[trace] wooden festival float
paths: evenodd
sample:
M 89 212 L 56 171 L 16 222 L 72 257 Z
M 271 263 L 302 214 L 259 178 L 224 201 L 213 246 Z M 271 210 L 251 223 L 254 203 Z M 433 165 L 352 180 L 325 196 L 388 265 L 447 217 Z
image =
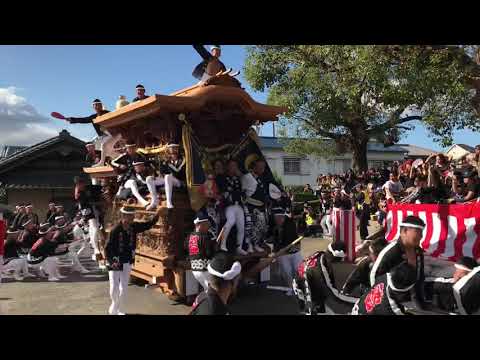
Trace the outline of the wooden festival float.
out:
M 245 91 L 238 80 L 227 73 L 221 73 L 200 84 L 176 92 L 170 95 L 154 95 L 140 101 L 132 103 L 97 118 L 95 122 L 116 137 L 116 143 L 112 149 L 106 150 L 108 158 L 112 159 L 121 154 L 126 140 L 134 139 L 138 146 L 138 151 L 148 157 L 163 160 L 166 155 L 166 144 L 173 142 L 181 145 L 181 153 L 186 160 L 187 188 L 175 189 L 173 195 L 174 210 L 167 212 L 164 191 L 159 191 L 160 219 L 152 229 L 139 236 L 134 266 L 132 272 L 133 276 L 147 281 L 168 295 L 185 299 L 197 293 L 198 285 L 189 272 L 189 263 L 186 259 L 187 254 L 185 244 L 188 233 L 192 231 L 194 215 L 207 201 L 201 190 L 203 184 L 207 182 L 209 174 L 213 174 L 212 161 L 217 158 L 226 158 L 232 156 L 240 160 L 240 169 L 245 173 L 245 158 L 251 156 L 251 149 L 255 148 L 259 153 L 258 140 L 252 126 L 275 120 L 287 109 L 255 102 Z M 105 225 L 106 233 L 119 219 L 119 209 L 127 202 L 114 198 L 117 188 L 116 179 L 117 175 L 111 166 L 85 168 L 84 171 L 93 178 L 100 179 L 105 191 L 111 197 L 106 197 L 104 205 L 106 210 Z M 136 220 L 148 220 L 156 211 L 146 211 L 143 207 L 133 204 L 136 209 Z M 144 135 L 146 131 L 159 140 L 160 145 L 148 147 Z M 268 174 L 272 175 L 267 165 Z

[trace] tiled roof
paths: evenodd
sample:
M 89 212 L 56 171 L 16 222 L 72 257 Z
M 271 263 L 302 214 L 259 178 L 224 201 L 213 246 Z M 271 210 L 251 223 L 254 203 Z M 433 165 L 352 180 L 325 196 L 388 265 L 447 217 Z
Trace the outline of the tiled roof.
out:
M 0 148 L 0 159 L 6 158 L 26 148 L 26 146 L 17 146 L 5 145 L 1 145 Z
M 404 149 L 406 153 L 410 156 L 428 156 L 432 153 L 437 153 L 434 150 L 425 148 L 410 144 L 398 144 L 396 145 Z
M 366 149 L 370 152 L 406 152 L 404 148 L 398 145 L 394 145 L 389 147 L 385 147 L 382 143 L 369 142 Z M 279 138 L 273 137 L 267 137 L 261 136 L 260 139 L 261 148 L 281 149 L 285 146 L 280 142 Z
M 49 184 L 36 185 L 26 184 L 9 184 L 5 185 L 6 190 L 7 189 L 24 190 L 53 190 L 51 189 L 58 190 L 69 190 L 73 189 L 73 185 L 71 186 L 47 185 Z
M 66 130 L 62 130 L 58 136 L 49 139 L 29 147 L 26 147 L 23 149 L 6 158 L 0 158 L 0 170 L 3 168 L 24 158 L 30 156 L 36 152 L 42 150 L 51 146 L 62 142 L 66 140 L 76 143 L 81 146 L 85 146 L 84 142 L 76 138 L 71 136 Z

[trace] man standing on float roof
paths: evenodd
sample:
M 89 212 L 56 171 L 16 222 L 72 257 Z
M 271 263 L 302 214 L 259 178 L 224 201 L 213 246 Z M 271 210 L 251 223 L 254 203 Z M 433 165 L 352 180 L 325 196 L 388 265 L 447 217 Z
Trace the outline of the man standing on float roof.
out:
M 93 125 L 100 141 L 101 160 L 93 167 L 103 166 L 105 162 L 105 153 L 104 148 L 110 145 L 117 140 L 107 131 L 102 131 L 99 125 L 93 122 L 96 118 L 110 112 L 104 109 L 102 102 L 98 99 L 94 99 L 92 103 L 95 113 L 87 117 L 67 117 L 65 120 L 72 124 L 78 123 L 87 124 L 89 123 Z
M 204 60 L 199 64 L 195 68 L 192 74 L 193 76 L 201 81 L 205 81 L 209 78 L 216 75 L 220 71 L 226 71 L 226 67 L 219 59 L 221 55 L 221 48 L 219 45 L 215 45 L 210 48 L 210 54 L 203 45 L 193 45 L 194 48 L 198 53 Z
M 136 87 L 137 98 L 136 96 L 132 101 L 133 102 L 134 102 L 138 101 L 143 100 L 149 97 L 149 96 L 145 94 L 145 88 L 143 85 L 139 84 Z

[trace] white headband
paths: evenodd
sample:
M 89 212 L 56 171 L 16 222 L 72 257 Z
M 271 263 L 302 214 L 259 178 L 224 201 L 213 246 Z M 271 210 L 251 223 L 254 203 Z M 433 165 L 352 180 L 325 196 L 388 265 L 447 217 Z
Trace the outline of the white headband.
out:
M 208 272 L 213 275 L 222 278 L 226 280 L 231 280 L 240 274 L 241 270 L 241 264 L 237 261 L 235 262 L 234 262 L 231 269 L 223 273 L 223 274 L 218 272 L 212 268 L 210 264 L 208 266 Z
M 400 222 L 400 227 L 404 227 L 415 228 L 421 229 L 423 230 L 424 228 L 425 227 L 420 225 L 408 223 L 402 222 L 401 224 Z
M 407 292 L 412 289 L 415 285 L 415 283 L 411 285 L 406 288 L 402 289 L 399 289 L 394 286 L 391 278 L 391 274 L 389 273 L 387 273 L 387 282 L 389 287 L 393 290 L 399 292 Z
M 55 216 L 55 221 L 57 221 L 66 218 L 63 216 L 57 216 L 56 218 Z
M 454 267 L 458 269 L 470 272 L 473 270 L 471 269 L 470 269 L 467 267 L 463 265 L 459 264 L 454 264 Z
M 33 208 L 33 205 L 28 205 L 26 206 L 24 207 L 26 208 Z
M 328 249 L 332 254 L 333 256 L 338 257 L 344 258 L 345 256 L 345 254 L 343 250 L 334 250 L 331 243 L 328 245 Z

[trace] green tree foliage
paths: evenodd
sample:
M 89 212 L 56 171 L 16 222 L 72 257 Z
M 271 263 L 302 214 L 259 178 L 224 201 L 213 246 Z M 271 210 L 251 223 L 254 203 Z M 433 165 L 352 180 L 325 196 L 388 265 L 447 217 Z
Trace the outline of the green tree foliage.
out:
M 372 45 L 362 46 L 340 45 L 264 45 L 260 46 L 247 46 L 247 57 L 244 70 L 246 79 L 255 90 L 264 91 L 268 89 L 268 103 L 285 106 L 290 110 L 280 122 L 289 136 L 302 139 L 293 141 L 286 147 L 289 152 L 308 154 L 327 155 L 349 151 L 353 152 L 354 168 L 364 170 L 367 166 L 367 142 L 374 139 L 390 146 L 398 141 L 406 131 L 412 130 L 415 121 L 421 121 L 431 133 L 434 140 L 445 146 L 451 144 L 453 130 L 467 128 L 473 130 L 480 130 L 478 118 L 480 106 L 480 68 L 478 60 L 478 46 L 404 46 Z

